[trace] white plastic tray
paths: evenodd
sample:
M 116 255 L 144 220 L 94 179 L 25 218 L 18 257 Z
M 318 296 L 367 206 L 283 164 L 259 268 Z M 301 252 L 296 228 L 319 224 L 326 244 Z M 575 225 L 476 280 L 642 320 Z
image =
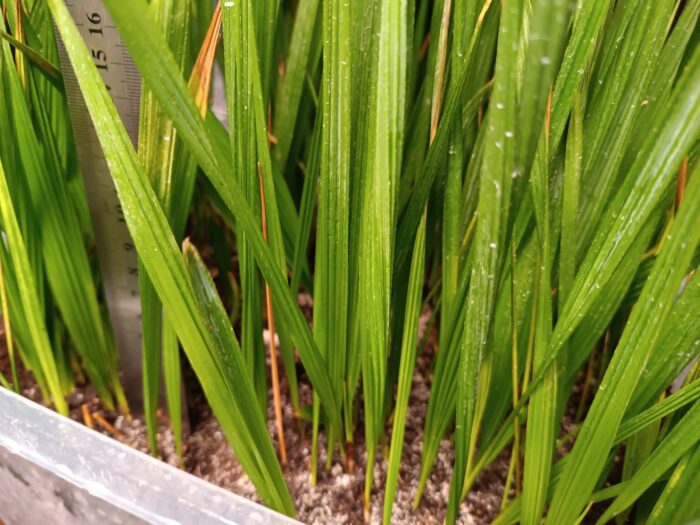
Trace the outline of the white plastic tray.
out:
M 231 524 L 293 524 L 297 522 L 246 499 L 231 493 L 148 456 L 0 387 L 0 521 L 8 525 L 125 525 L 149 523 L 198 525 Z

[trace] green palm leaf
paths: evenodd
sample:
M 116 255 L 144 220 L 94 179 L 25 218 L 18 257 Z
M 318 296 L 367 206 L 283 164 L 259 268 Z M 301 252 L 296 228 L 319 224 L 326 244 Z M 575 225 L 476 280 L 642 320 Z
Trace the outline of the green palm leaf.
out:
M 688 196 L 669 234 L 669 238 L 657 261 L 615 353 L 610 366 L 579 435 L 562 479 L 555 491 L 548 520 L 569 522 L 574 519 L 583 506 L 582 495 L 592 488 L 602 468 L 600 452 L 609 448 L 610 429 L 617 427 L 632 394 L 634 386 L 660 333 L 660 328 L 672 305 L 678 284 L 688 269 L 700 236 L 696 226 L 698 218 L 698 202 L 693 202 L 692 192 L 700 190 L 700 177 L 690 182 Z M 570 316 L 580 303 L 575 300 L 582 290 L 599 282 L 601 273 L 600 261 L 609 264 L 615 253 L 624 247 L 630 227 L 643 218 L 643 203 L 649 202 L 663 190 L 664 177 L 680 164 L 681 156 L 688 143 L 697 137 L 700 113 L 700 70 L 695 63 L 700 64 L 700 51 L 696 51 L 689 67 L 675 89 L 668 114 L 664 115 L 664 123 L 660 141 L 646 142 L 649 154 L 641 157 L 632 173 L 639 173 L 634 180 L 630 179 L 629 185 L 634 185 L 630 194 L 618 193 L 622 206 L 614 206 L 608 216 L 614 223 L 608 234 L 599 236 L 591 255 L 601 254 L 592 265 L 590 256 L 584 264 L 573 295 L 566 313 Z M 655 182 L 640 199 L 635 194 L 647 185 L 645 178 Z M 595 250 L 602 244 L 601 251 Z
M 255 407 L 252 383 L 244 372 L 241 356 L 227 317 L 209 279 L 207 271 L 189 250 L 189 272 L 177 248 L 165 214 L 144 172 L 123 126 L 112 126 L 118 119 L 115 109 L 68 11 L 59 0 L 50 0 L 49 5 L 79 80 L 82 92 L 91 115 L 124 209 L 126 221 L 145 267 L 198 377 L 213 409 L 244 468 L 268 504 L 286 513 L 293 513 L 293 507 L 262 416 Z
M 107 0 L 106 5 L 145 80 L 174 124 L 181 138 L 201 167 L 236 220 L 238 227 L 248 235 L 248 239 L 254 248 L 254 254 L 262 274 L 270 288 L 281 319 L 285 324 L 310 377 L 322 400 L 331 420 L 340 422 L 340 412 L 325 365 L 325 361 L 312 339 L 311 333 L 295 300 L 290 293 L 286 280 L 282 275 L 272 251 L 264 240 L 257 216 L 230 179 L 231 165 L 224 145 L 216 140 L 216 125 L 211 119 L 203 122 L 183 82 L 178 76 L 173 58 L 165 43 L 152 29 L 151 18 L 142 1 L 135 0 L 136 5 Z

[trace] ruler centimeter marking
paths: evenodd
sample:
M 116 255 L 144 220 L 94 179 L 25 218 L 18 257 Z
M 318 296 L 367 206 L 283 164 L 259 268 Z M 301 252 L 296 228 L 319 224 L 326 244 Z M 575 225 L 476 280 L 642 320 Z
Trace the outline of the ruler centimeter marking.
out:
M 115 187 L 100 144 L 65 49 L 58 36 L 59 53 L 80 167 L 82 171 L 96 243 L 98 259 L 102 277 L 112 326 L 120 356 L 123 385 L 129 399 L 132 410 L 140 410 L 142 404 L 141 321 L 137 254 L 127 227 Z M 108 89 L 120 116 L 135 147 L 138 139 L 141 84 L 140 76 L 101 0 L 66 0 L 65 4 L 72 16 Z

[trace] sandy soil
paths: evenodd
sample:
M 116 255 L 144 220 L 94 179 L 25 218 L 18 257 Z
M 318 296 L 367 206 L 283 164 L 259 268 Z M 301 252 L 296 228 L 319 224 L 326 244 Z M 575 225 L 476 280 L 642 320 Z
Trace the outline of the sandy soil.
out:
M 282 384 L 285 431 L 288 459 L 284 469 L 285 477 L 296 504 L 299 520 L 311 524 L 349 524 L 365 522 L 362 501 L 366 458 L 362 428 L 356 431 L 355 468 L 353 473 L 345 472 L 339 453 L 335 454 L 329 471 L 325 470 L 326 456 L 324 435 L 320 436 L 318 480 L 316 486 L 311 486 L 309 471 L 311 444 L 311 429 L 309 423 L 301 423 L 294 419 L 284 379 Z M 422 431 L 429 393 L 428 369 L 433 350 L 428 349 L 418 358 L 409 405 L 400 478 L 394 505 L 394 524 L 415 523 L 435 524 L 442 523 L 446 509 L 453 456 L 452 444 L 443 439 L 438 457 L 419 508 L 413 511 L 412 502 L 417 487 L 422 443 Z M 253 486 L 236 460 L 235 456 L 203 398 L 195 394 L 190 400 L 191 432 L 185 439 L 184 468 L 195 475 L 240 495 L 260 501 Z M 90 413 L 100 414 L 113 428 L 108 428 L 93 418 L 94 428 L 144 452 L 149 452 L 145 424 L 141 418 L 128 419 L 118 414 L 105 412 L 92 388 L 87 385 L 77 389 L 68 399 L 73 420 L 85 423 L 82 406 L 86 405 Z M 461 509 L 459 523 L 480 525 L 490 523 L 498 513 L 509 459 L 504 455 L 480 476 Z M 383 503 L 383 489 L 386 465 L 383 458 L 379 458 L 375 473 L 374 489 L 371 501 L 370 523 L 380 523 Z M 159 457 L 177 467 L 178 460 L 166 415 L 159 412 Z M 41 396 L 31 375 L 20 367 L 22 394 L 40 403 Z M 303 402 L 311 402 L 310 385 L 301 381 L 300 392 Z M 0 371 L 10 372 L 4 348 L 0 348 Z M 276 436 L 274 415 L 270 406 L 268 421 L 271 435 Z
M 285 403 L 285 433 L 288 461 L 284 469 L 286 479 L 295 500 L 299 519 L 307 523 L 324 524 L 347 524 L 364 522 L 362 497 L 366 459 L 361 431 L 356 433 L 356 467 L 354 473 L 345 472 L 339 453 L 334 455 L 330 471 L 325 471 L 326 453 L 323 434 L 320 441 L 318 480 L 315 487 L 310 484 L 309 468 L 311 449 L 310 428 L 300 433 L 289 403 Z M 442 523 L 447 502 L 453 457 L 452 445 L 444 439 L 420 507 L 413 511 L 412 502 L 417 487 L 421 456 L 423 423 L 430 388 L 420 366 L 414 375 L 413 388 L 407 418 L 407 425 L 399 484 L 394 504 L 394 523 L 416 523 L 435 524 Z M 207 416 L 196 426 L 187 441 L 186 469 L 204 479 L 252 499 L 258 499 L 253 487 L 244 474 L 213 417 Z M 503 457 L 480 476 L 474 488 L 461 508 L 460 524 L 488 524 L 498 515 L 507 468 L 508 457 Z M 381 523 L 383 491 L 386 464 L 381 459 L 375 470 L 374 489 L 371 504 L 370 523 Z M 269 424 L 271 435 L 276 435 L 274 416 L 270 409 Z M 302 385 L 302 398 L 310 399 L 310 391 L 307 385 Z

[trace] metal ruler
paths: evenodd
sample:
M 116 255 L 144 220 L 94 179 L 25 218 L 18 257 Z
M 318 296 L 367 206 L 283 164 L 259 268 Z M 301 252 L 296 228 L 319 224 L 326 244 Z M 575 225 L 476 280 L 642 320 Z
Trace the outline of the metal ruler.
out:
M 138 259 L 104 155 L 65 49 L 58 37 L 59 53 L 78 156 L 86 190 L 95 237 L 98 258 L 113 330 L 120 355 L 123 385 L 133 410 L 140 410 L 142 402 L 141 371 L 141 310 L 138 277 Z M 138 139 L 141 81 L 138 72 L 101 0 L 64 0 L 109 91 L 134 146 Z

